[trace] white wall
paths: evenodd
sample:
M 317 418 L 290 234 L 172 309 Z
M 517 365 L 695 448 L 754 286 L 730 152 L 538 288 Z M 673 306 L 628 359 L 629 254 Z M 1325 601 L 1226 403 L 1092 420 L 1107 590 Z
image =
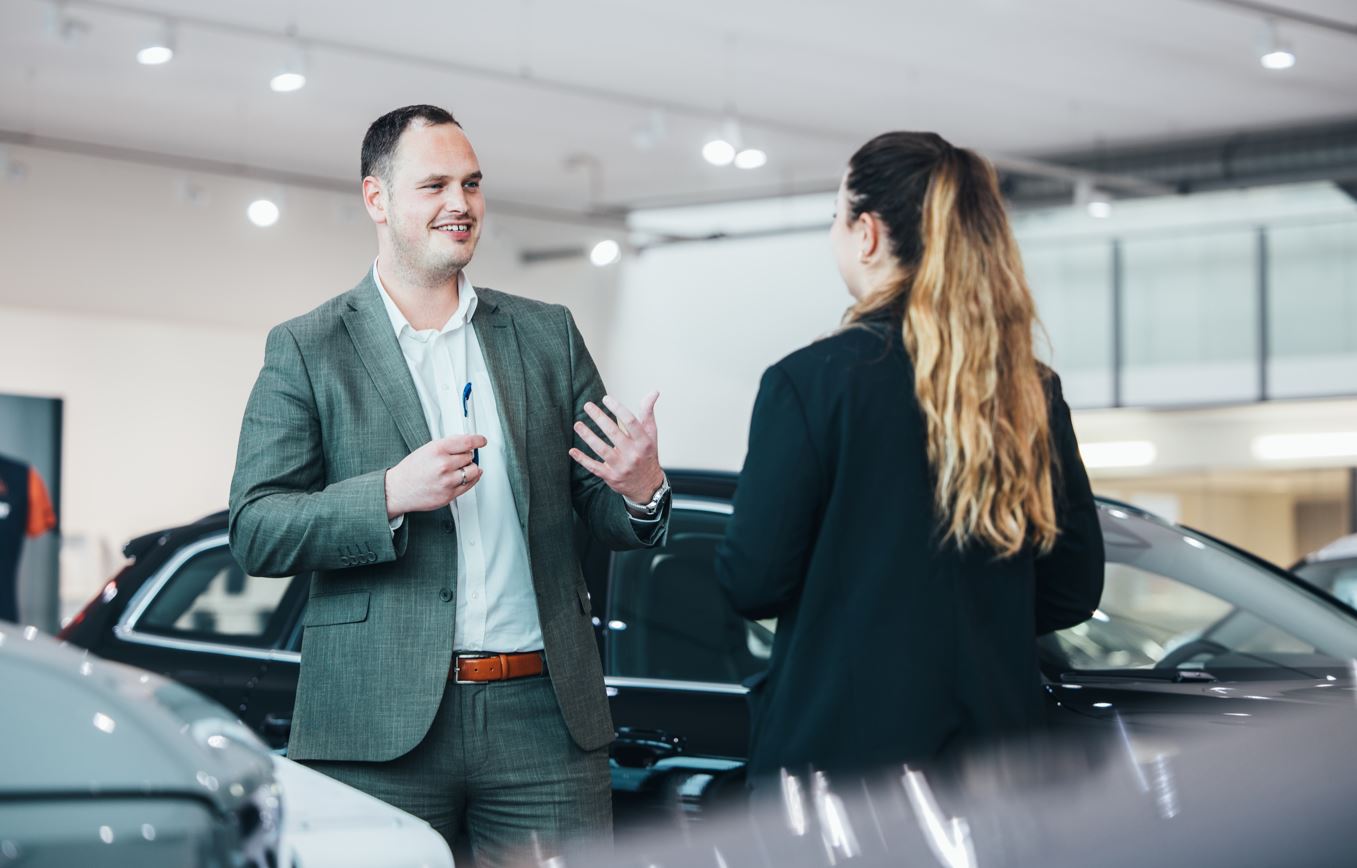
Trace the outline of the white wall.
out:
M 243 218 L 250 199 L 279 190 L 238 178 L 188 176 L 173 170 L 13 147 L 9 154 L 28 169 L 20 183 L 0 181 L 0 392 L 64 399 L 62 584 L 65 610 L 94 590 L 119 560 L 120 545 L 132 536 L 224 508 L 244 403 L 262 361 L 264 336 L 272 324 L 301 313 L 357 283 L 375 255 L 373 228 L 354 197 L 302 189 L 282 190 L 283 219 L 270 230 L 255 228 Z M 517 258 L 518 245 L 529 244 L 543 228 L 521 221 L 492 219 L 469 273 L 476 283 L 571 306 L 606 376 L 610 357 L 604 342 L 617 287 L 617 273 L 572 260 L 523 268 Z M 185 182 L 201 188 L 208 201 L 194 206 L 179 196 Z
M 655 413 L 660 427 L 661 457 L 668 466 L 740 469 L 744 458 L 749 418 L 761 373 L 781 357 L 836 328 L 851 299 L 836 272 L 825 234 L 798 234 L 738 242 L 677 245 L 650 250 L 626 265 L 613 325 L 606 341 L 615 364 L 611 388 L 627 401 L 635 401 L 653 388 L 662 393 Z

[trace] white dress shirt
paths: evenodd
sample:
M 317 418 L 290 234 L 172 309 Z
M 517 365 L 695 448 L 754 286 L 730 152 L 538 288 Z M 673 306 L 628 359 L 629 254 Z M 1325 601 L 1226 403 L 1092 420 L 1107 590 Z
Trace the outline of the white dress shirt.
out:
M 478 302 L 475 290 L 463 271 L 458 277 L 459 307 L 441 329 L 415 330 L 386 292 L 374 261 L 373 276 L 411 374 L 430 433 L 434 439 L 469 433 L 483 434 L 488 445 L 479 449 L 481 480 L 449 505 L 456 524 L 459 557 L 454 641 L 457 651 L 508 653 L 543 649 L 543 642 L 526 543 L 518 517 L 507 470 L 507 438 L 473 321 Z M 472 386 L 468 417 L 463 415 L 462 395 L 467 382 Z

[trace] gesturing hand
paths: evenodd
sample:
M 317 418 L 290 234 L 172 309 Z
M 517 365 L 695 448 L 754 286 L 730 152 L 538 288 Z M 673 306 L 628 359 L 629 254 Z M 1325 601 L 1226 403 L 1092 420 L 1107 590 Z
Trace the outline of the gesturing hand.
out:
M 578 448 L 569 449 L 569 454 L 574 460 L 608 485 L 613 490 L 636 503 L 647 503 L 663 483 L 664 477 L 658 458 L 657 431 L 653 410 L 660 393 L 652 392 L 643 400 L 639 417 L 635 416 L 620 402 L 610 396 L 604 396 L 602 402 L 615 415 L 616 421 L 591 401 L 584 405 L 585 411 L 602 432 L 602 437 L 582 421 L 576 421 L 574 431 L 601 460 L 591 458 Z
M 481 477 L 480 467 L 472 463 L 473 450 L 486 446 L 486 438 L 477 434 L 453 436 L 431 441 L 408 455 L 399 463 L 387 471 L 385 481 L 388 519 L 414 511 L 430 511 L 447 505 L 473 487 Z

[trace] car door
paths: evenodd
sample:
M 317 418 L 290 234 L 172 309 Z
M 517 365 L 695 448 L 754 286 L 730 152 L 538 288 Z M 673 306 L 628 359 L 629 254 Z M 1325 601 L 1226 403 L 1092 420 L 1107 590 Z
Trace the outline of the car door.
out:
M 248 576 L 230 553 L 226 533 L 220 532 L 185 541 L 135 593 L 113 630 L 113 640 L 96 649 L 101 656 L 156 671 L 203 692 L 237 713 L 243 721 L 261 733 L 277 748 L 285 742 L 285 735 L 270 718 L 289 718 L 296 681 L 296 655 L 287 650 L 309 577 L 268 578 Z
M 660 547 L 612 554 L 608 565 L 606 605 L 597 625 L 604 653 L 606 682 L 618 735 L 612 749 L 614 803 L 619 825 L 661 817 L 672 820 L 713 809 L 721 802 L 743 798 L 748 722 L 744 681 L 765 669 L 771 652 L 772 625 L 745 621 L 730 607 L 717 583 L 713 568 L 714 554 L 732 510 L 728 502 L 717 499 L 675 497 L 667 541 Z

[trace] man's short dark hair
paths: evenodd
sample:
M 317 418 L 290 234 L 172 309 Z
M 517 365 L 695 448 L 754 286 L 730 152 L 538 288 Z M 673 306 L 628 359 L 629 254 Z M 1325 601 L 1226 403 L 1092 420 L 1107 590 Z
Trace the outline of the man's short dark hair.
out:
M 412 124 L 419 121 L 431 126 L 451 124 L 461 128 L 460 124 L 449 111 L 431 105 L 411 105 L 394 110 L 380 117 L 370 125 L 363 139 L 361 153 L 361 178 L 373 176 L 389 182 L 392 159 L 402 134 Z

